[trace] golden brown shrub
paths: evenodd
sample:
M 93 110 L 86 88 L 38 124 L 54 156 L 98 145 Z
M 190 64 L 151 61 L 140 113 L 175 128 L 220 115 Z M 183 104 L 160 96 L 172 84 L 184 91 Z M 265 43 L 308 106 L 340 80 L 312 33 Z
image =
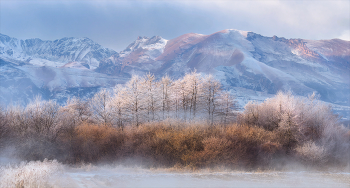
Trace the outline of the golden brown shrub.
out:
M 85 161 L 86 162 L 96 162 L 100 160 L 111 160 L 115 159 L 119 154 L 120 156 L 122 151 L 121 149 L 123 145 L 125 138 L 124 133 L 120 130 L 112 127 L 106 126 L 101 126 L 90 124 L 83 124 L 76 127 L 75 132 L 75 137 L 73 140 L 73 144 L 72 149 L 74 154 L 74 158 L 75 162 Z
M 60 146 L 52 158 L 56 158 L 60 161 L 74 164 L 82 162 L 92 162 L 90 163 L 123 161 L 131 159 L 135 159 L 142 164 L 151 167 L 172 167 L 203 168 L 211 167 L 242 168 L 247 168 L 251 169 L 272 167 L 279 157 L 286 157 L 304 161 L 318 157 L 322 154 L 322 161 L 337 161 L 335 160 L 326 160 L 328 156 L 324 153 L 316 152 L 315 147 L 306 147 L 298 145 L 298 140 L 293 137 L 296 134 L 291 134 L 289 129 L 278 129 L 273 131 L 267 130 L 262 127 L 234 124 L 225 126 L 217 125 L 212 126 L 197 124 L 169 124 L 160 122 L 146 124 L 135 127 L 128 126 L 122 129 L 108 126 L 84 123 L 74 128 L 62 131 L 54 144 L 55 147 Z M 48 156 L 43 150 L 35 151 L 39 154 L 36 158 L 42 158 Z M 347 148 L 343 149 L 346 153 Z M 346 133 L 342 134 L 346 137 Z
M 126 127 L 123 130 L 111 127 L 86 124 L 78 126 L 75 130 L 75 137 L 73 140 L 72 150 L 74 154 L 74 162 L 96 162 L 102 160 L 116 161 L 131 158 L 137 158 L 142 161 L 150 162 L 150 166 L 159 166 L 172 167 L 176 165 L 184 166 L 188 166 L 196 168 L 203 167 L 213 167 L 223 165 L 230 167 L 254 167 L 258 166 L 260 161 L 269 161 L 275 153 L 281 150 L 281 146 L 278 142 L 278 137 L 270 131 L 263 130 L 263 128 L 233 125 L 227 126 L 180 125 L 173 126 L 161 123 L 155 123 L 153 124 L 141 125 L 138 127 Z

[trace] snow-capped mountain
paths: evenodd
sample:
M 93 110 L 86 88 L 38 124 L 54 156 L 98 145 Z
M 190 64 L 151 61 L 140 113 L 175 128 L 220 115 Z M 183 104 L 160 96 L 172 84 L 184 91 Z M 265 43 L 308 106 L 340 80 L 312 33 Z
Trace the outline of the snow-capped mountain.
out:
M 26 104 L 31 99 L 40 94 L 45 99 L 55 99 L 62 103 L 70 96 L 89 97 L 96 92 L 101 87 L 112 87 L 118 83 L 124 83 L 125 79 L 98 73 L 93 70 L 99 66 L 99 62 L 118 53 L 112 50 L 105 48 L 98 44 L 87 38 L 64 38 L 53 41 L 45 41 L 38 39 L 33 39 L 21 40 L 0 34 L 0 102 L 5 104 L 12 103 Z
M 123 58 L 124 62 L 126 62 L 129 60 L 125 59 L 127 57 L 138 57 L 139 61 L 145 62 L 154 60 L 157 57 L 162 54 L 166 45 L 168 40 L 161 38 L 163 37 L 157 36 L 155 36 L 151 38 L 145 37 L 138 37 L 137 40 L 130 44 L 126 49 L 121 52 L 120 53 L 120 57 Z
M 248 100 L 256 100 L 261 101 L 273 95 L 280 90 L 289 91 L 297 95 L 307 96 L 315 92 L 319 95 L 321 100 L 333 104 L 334 108 L 349 113 L 350 81 L 350 42 L 337 39 L 327 40 L 286 39 L 275 36 L 267 37 L 251 32 L 228 29 L 208 35 L 189 33 L 168 41 L 165 45 L 159 42 L 157 53 L 151 57 L 143 58 L 146 50 L 141 46 L 150 39 L 140 37 L 120 54 L 123 54 L 105 67 L 114 67 L 115 73 L 121 75 L 142 74 L 146 72 L 151 72 L 159 76 L 167 74 L 175 78 L 183 76 L 187 72 L 194 70 L 204 74 L 213 74 L 220 80 L 224 87 L 234 93 L 238 98 L 242 107 Z
M 143 37 L 139 37 L 124 50 L 117 55 L 112 56 L 100 62 L 100 66 L 95 70 L 98 72 L 114 75 L 123 75 L 140 74 L 150 72 L 150 68 L 159 66 L 160 62 L 155 59 L 165 52 L 164 50 L 168 40 L 164 39 L 159 36 L 155 36 L 151 38 Z
M 215 74 L 229 90 L 235 87 L 239 87 L 269 94 L 274 94 L 279 90 L 290 90 L 296 94 L 301 95 L 305 95 L 315 91 L 319 93 L 322 99 L 329 102 L 349 105 L 348 93 L 349 93 L 350 50 L 349 46 L 350 42 L 337 39 L 316 41 L 299 39 L 288 39 L 275 37 L 265 37 L 255 33 L 235 30 L 225 30 L 209 35 L 205 35 L 190 33 L 168 41 L 166 45 L 159 50 L 160 54 L 144 60 L 143 56 L 138 54 L 144 49 L 136 47 L 143 38 L 137 40 L 124 51 L 119 54 L 125 54 L 114 61 L 117 65 L 123 66 L 126 74 L 141 68 L 145 72 L 149 71 L 160 75 L 167 74 L 174 77 L 178 77 L 189 71 L 196 69 L 198 72 Z
M 118 53 L 114 51 L 107 48 L 105 48 L 98 44 L 87 38 L 72 38 L 74 37 L 66 38 L 68 37 L 53 41 L 44 41 L 40 39 L 33 39 L 21 40 L 4 35 L 0 33 L 0 52 L 1 58 L 9 61 L 14 60 L 25 62 L 29 64 L 41 66 L 45 66 L 58 67 L 64 66 L 68 63 L 81 64 L 79 65 L 83 67 L 89 69 L 94 69 L 98 67 L 100 61 L 111 56 Z
M 166 74 L 175 78 L 181 77 L 186 73 L 193 70 L 205 74 L 213 74 L 220 80 L 224 87 L 236 95 L 242 107 L 248 100 L 256 100 L 261 101 L 273 95 L 279 90 L 290 91 L 294 94 L 306 96 L 314 92 L 320 95 L 320 99 L 333 105 L 335 110 L 342 111 L 343 116 L 349 116 L 350 107 L 350 42 L 337 39 L 323 40 L 286 39 L 282 37 L 267 37 L 251 32 L 228 29 L 208 35 L 189 33 L 170 40 L 157 36 L 151 38 L 139 37 L 124 50 L 118 53 L 103 47 L 86 38 L 65 38 L 53 41 L 43 41 L 39 39 L 19 40 L 0 34 L 0 47 L 1 95 L 12 96 L 11 100 L 15 100 L 13 93 L 23 93 L 17 96 L 25 96 L 20 88 L 24 85 L 30 85 L 32 94 L 28 94 L 27 98 L 31 98 L 36 92 L 54 99 L 62 101 L 69 96 L 75 95 L 84 96 L 90 96 L 101 87 L 112 87 L 118 83 L 124 83 L 134 74 L 141 75 L 150 72 L 160 77 Z M 8 97 L 2 97 L 1 101 L 9 101 Z

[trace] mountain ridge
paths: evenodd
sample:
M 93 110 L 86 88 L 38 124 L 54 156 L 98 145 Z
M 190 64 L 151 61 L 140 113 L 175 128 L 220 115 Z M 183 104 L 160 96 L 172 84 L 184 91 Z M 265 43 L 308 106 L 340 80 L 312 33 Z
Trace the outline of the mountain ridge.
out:
M 48 40 L 44 41 L 38 38 L 32 39 L 21 40 L 14 38 L 1 34 L 0 37 L 0 54 L 2 58 L 6 58 L 8 60 L 14 60 L 24 61 L 31 64 L 45 65 L 45 62 L 40 62 L 40 58 L 51 62 L 53 65 L 50 66 L 62 66 L 67 63 L 74 62 L 80 62 L 84 64 L 90 68 L 95 69 L 98 65 L 101 60 L 110 56 L 116 53 L 115 51 L 105 48 L 98 44 L 94 42 L 90 39 L 85 37 L 80 38 L 70 37 L 66 37 L 58 39 L 52 41 Z
M 118 52 L 103 47 L 87 38 L 81 38 L 67 37 L 47 42 L 37 39 L 20 40 L 0 34 L 0 67 L 2 83 L 0 93 L 10 87 L 16 88 L 16 82 L 18 87 L 14 90 L 23 97 L 31 98 L 39 91 L 46 89 L 42 94 L 47 95 L 46 99 L 55 99 L 63 103 L 68 96 L 75 96 L 75 94 L 66 94 L 68 90 L 78 90 L 82 88 L 95 88 L 93 92 L 82 93 L 81 96 L 90 96 L 101 87 L 111 88 L 118 84 L 124 83 L 134 74 L 142 75 L 150 72 L 159 77 L 166 75 L 176 78 L 182 77 L 185 73 L 195 70 L 202 74 L 212 74 L 222 83 L 223 87 L 236 95 L 242 107 L 249 100 L 261 101 L 279 91 L 290 91 L 296 95 L 307 96 L 314 92 L 318 93 L 323 101 L 340 106 L 348 113 L 350 82 L 350 42 L 338 39 L 324 40 L 289 39 L 275 36 L 267 37 L 251 32 L 232 29 L 227 29 L 208 35 L 190 33 L 168 40 L 159 36 L 147 37 L 139 37 L 122 51 Z M 37 89 L 36 93 L 33 89 L 29 97 L 24 91 L 20 91 L 19 77 L 11 76 L 17 74 Z M 40 70 L 44 67 L 55 76 L 45 76 Z M 8 103 L 6 97 L 1 97 L 2 103 Z

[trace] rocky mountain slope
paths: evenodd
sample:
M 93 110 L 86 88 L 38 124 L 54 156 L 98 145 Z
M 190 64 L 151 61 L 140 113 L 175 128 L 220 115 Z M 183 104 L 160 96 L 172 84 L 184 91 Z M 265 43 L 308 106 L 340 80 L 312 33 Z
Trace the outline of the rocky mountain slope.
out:
M 20 104 L 25 104 L 39 94 L 45 99 L 55 99 L 63 103 L 69 96 L 90 97 L 101 87 L 112 87 L 116 84 L 125 82 L 124 78 L 115 77 L 97 73 L 94 70 L 99 66 L 99 62 L 118 53 L 112 50 L 105 48 L 98 44 L 87 38 L 63 38 L 59 40 L 51 41 L 45 41 L 38 39 L 33 39 L 21 40 L 0 34 L 0 103 L 5 104 L 13 103 Z
M 314 92 L 320 95 L 320 99 L 331 104 L 345 116 L 349 116 L 350 96 L 350 42 L 337 39 L 323 40 L 286 39 L 282 37 L 266 37 L 255 33 L 230 29 L 217 32 L 210 35 L 205 35 L 193 33 L 185 34 L 174 39 L 166 40 L 159 36 L 155 36 L 151 38 L 143 37 L 138 38 L 124 50 L 118 53 L 103 47 L 86 38 L 65 38 L 53 41 L 43 41 L 39 39 L 20 40 L 0 34 L 0 83 L 1 103 L 8 103 L 23 98 L 27 101 L 35 95 L 40 94 L 47 99 L 56 99 L 62 103 L 68 96 L 78 95 L 82 97 L 89 97 L 101 87 L 112 87 L 118 83 L 124 83 L 134 74 L 141 75 L 150 72 L 160 77 L 166 74 L 175 78 L 181 77 L 187 72 L 195 70 L 203 74 L 213 74 L 220 80 L 224 87 L 236 95 L 242 107 L 248 100 L 256 100 L 261 101 L 280 90 L 289 91 L 297 95 L 306 96 Z
M 84 67 L 88 69 L 94 69 L 98 66 L 100 61 L 114 54 L 118 54 L 115 51 L 105 48 L 98 44 L 87 38 L 72 38 L 74 37 L 66 38 L 68 37 L 53 41 L 44 41 L 40 39 L 34 39 L 20 40 L 4 35 L 0 34 L 0 50 L 1 58 L 5 60 L 16 60 L 28 63 L 33 65 L 44 66 L 60 67 L 66 65 L 67 63 L 71 63 L 75 62 L 80 64 Z

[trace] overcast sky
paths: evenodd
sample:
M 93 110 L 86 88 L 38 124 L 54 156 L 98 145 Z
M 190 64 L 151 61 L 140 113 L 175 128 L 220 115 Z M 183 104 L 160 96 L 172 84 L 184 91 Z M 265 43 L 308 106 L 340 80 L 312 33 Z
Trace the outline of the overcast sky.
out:
M 346 40 L 350 40 L 350 0 L 286 0 L 282 1 L 272 0 L 201 1 L 197 0 L 187 1 L 173 1 L 169 0 L 159 1 L 116 1 L 110 0 L 102 1 L 92 0 L 58 1 L 54 0 L 30 1 L 0 0 L 0 33 L 21 39 L 38 38 L 45 40 L 53 40 L 65 37 L 87 37 L 104 46 L 119 51 L 124 49 L 139 36 L 150 36 L 159 35 L 166 39 L 172 39 L 187 33 L 192 33 L 210 34 L 225 29 L 236 29 L 255 32 L 267 36 L 276 36 L 288 38 L 323 39 L 341 38 Z

